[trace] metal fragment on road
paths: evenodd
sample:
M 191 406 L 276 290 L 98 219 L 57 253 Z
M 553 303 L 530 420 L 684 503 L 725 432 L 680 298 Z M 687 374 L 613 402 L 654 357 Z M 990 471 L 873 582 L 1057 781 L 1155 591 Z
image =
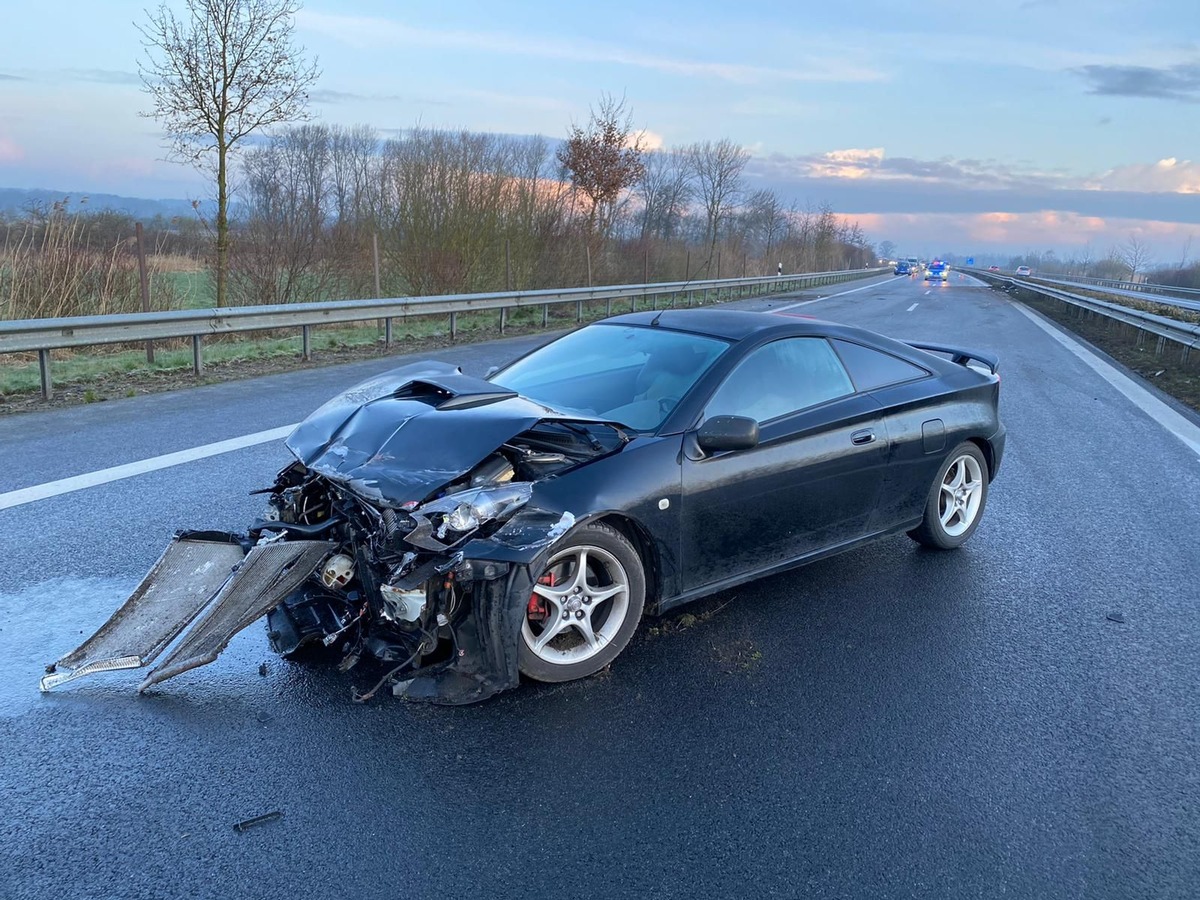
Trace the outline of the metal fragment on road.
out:
M 282 811 L 275 810 L 270 812 L 260 815 L 238 822 L 233 825 L 234 830 L 240 833 L 244 832 L 250 828 L 276 820 L 282 817 Z
M 43 693 L 59 685 L 96 672 L 138 668 L 149 664 L 193 621 L 217 590 L 228 580 L 233 569 L 243 559 L 244 551 L 238 543 L 186 536 L 175 538 L 124 604 L 84 643 L 49 667 L 39 686 Z

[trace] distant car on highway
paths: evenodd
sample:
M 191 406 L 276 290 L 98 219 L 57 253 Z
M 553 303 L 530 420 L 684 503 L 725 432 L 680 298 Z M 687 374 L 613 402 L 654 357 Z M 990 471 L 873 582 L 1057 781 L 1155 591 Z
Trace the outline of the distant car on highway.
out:
M 988 267 L 988 271 L 993 272 L 999 272 L 1001 268 L 997 265 L 992 265 Z
M 902 260 L 897 263 L 894 270 L 894 275 L 908 275 L 912 273 L 912 268 L 908 262 Z
M 1020 276 L 1029 276 L 1033 273 L 1029 266 L 1022 265 L 1017 267 L 1015 271 L 1015 275 Z
M 946 282 L 948 279 L 948 268 L 946 264 L 939 260 L 934 260 L 927 266 L 923 280 L 932 280 Z

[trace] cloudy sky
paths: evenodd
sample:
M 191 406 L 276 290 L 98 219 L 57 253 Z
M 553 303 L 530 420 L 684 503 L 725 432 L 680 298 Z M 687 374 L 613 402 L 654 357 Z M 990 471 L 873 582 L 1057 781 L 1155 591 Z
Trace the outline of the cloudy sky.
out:
M 1134 233 L 1153 245 L 1161 262 L 1200 251 L 1200 19 L 1195 0 L 992 0 L 987 4 L 942 0 L 836 3 L 609 0 L 603 4 L 478 0 L 308 0 L 298 20 L 297 38 L 318 58 L 323 74 L 313 97 L 315 115 L 328 122 L 398 129 L 419 124 L 562 137 L 603 91 L 626 96 L 638 124 L 666 147 L 729 136 L 753 153 L 747 180 L 802 203 L 828 203 L 863 225 L 874 240 L 892 239 L 906 253 L 979 253 L 1053 249 L 1066 254 L 1088 245 L 1096 256 Z M 5 12 L 0 70 L 0 187 L 37 187 L 155 197 L 201 197 L 205 185 L 191 170 L 165 161 L 156 123 L 137 114 L 148 106 L 136 73 L 144 2 L 54 0 L 14 6 Z

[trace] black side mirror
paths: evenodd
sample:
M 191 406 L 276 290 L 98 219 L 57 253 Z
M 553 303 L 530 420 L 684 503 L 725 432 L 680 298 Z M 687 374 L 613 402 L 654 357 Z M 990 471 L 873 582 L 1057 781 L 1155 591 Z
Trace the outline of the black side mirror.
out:
M 751 418 L 740 416 L 718 415 L 704 421 L 697 434 L 697 445 L 706 452 L 718 452 L 751 449 L 759 444 L 759 430 L 757 421 Z

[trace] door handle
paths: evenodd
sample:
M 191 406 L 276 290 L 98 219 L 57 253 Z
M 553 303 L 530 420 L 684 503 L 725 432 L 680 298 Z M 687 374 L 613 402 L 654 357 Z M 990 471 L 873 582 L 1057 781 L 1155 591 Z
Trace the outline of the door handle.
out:
M 854 445 L 864 445 L 872 443 L 876 440 L 876 436 L 873 430 L 866 429 L 855 432 L 851 435 L 851 440 Z

